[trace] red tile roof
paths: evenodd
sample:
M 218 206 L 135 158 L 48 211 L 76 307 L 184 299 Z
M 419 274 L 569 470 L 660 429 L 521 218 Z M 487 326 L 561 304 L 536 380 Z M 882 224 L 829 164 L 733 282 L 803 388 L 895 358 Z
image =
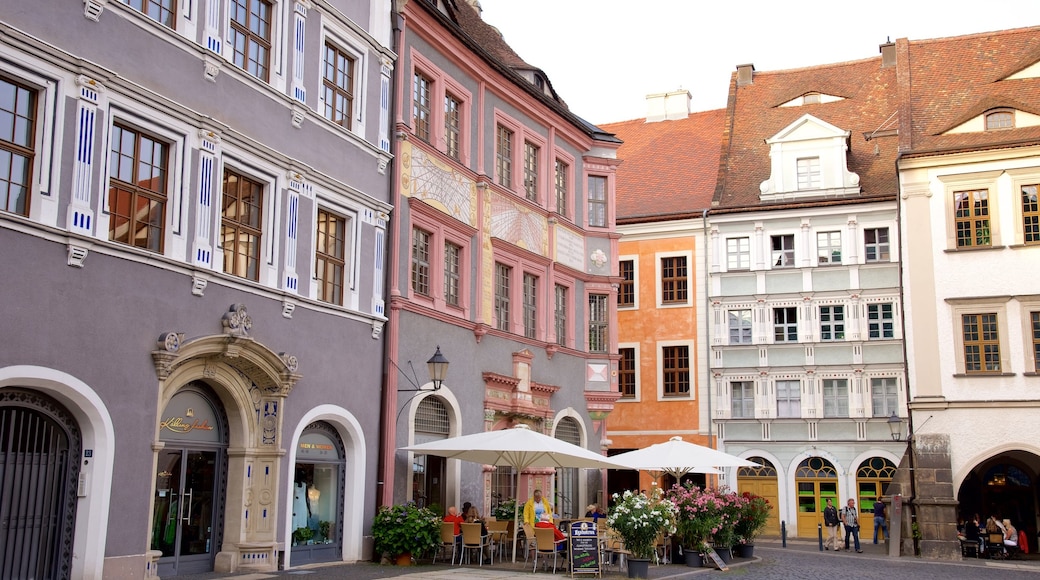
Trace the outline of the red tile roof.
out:
M 1040 127 L 1028 127 L 946 135 L 941 134 L 991 109 L 1005 107 L 1040 115 L 1040 78 L 1006 80 L 1008 76 L 1040 61 L 1040 26 L 920 41 L 897 40 L 900 86 L 909 103 L 909 114 L 902 119 L 900 145 L 909 154 L 931 151 L 989 148 L 1015 143 L 1040 141 Z
M 687 119 L 647 123 L 642 119 L 601 125 L 601 128 L 614 134 L 624 142 L 616 155 L 623 161 L 616 171 L 616 214 L 618 223 L 632 223 L 697 216 L 709 206 L 715 188 L 725 110 L 692 113 Z
M 809 201 L 794 204 L 764 203 L 760 201 L 760 184 L 771 177 L 770 147 L 764 142 L 807 113 L 844 130 L 851 131 L 850 148 L 847 157 L 848 170 L 860 175 L 861 198 L 844 198 L 839 203 L 851 203 L 893 196 L 898 191 L 895 164 L 898 143 L 894 136 L 879 136 L 884 130 L 894 128 L 898 120 L 899 105 L 895 65 L 883 68 L 881 56 L 863 60 L 772 72 L 754 72 L 752 83 L 737 87 L 735 72 L 731 78 L 726 124 L 729 128 L 728 141 L 723 147 L 712 210 L 760 209 L 765 206 L 777 208 L 815 204 Z M 784 107 L 778 106 L 810 91 L 844 98 L 840 101 Z M 837 200 L 820 201 L 831 205 Z M 872 134 L 872 140 L 865 139 L 865 134 Z

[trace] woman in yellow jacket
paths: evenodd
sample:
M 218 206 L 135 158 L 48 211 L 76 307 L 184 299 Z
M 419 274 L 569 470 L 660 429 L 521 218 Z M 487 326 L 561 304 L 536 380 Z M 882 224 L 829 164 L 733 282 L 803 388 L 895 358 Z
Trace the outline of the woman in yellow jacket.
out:
M 547 513 L 551 519 L 554 513 L 553 507 L 548 501 L 543 499 L 541 489 L 535 489 L 532 497 L 528 499 L 524 506 L 523 515 L 523 523 L 532 527 L 541 519 L 542 514 Z

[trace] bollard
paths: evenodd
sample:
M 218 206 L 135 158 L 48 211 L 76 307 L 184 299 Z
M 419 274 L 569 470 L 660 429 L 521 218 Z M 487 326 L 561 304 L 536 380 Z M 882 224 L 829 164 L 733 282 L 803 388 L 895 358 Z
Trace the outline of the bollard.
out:
M 818 533 L 819 551 L 824 551 L 824 546 L 822 530 L 822 524 L 818 524 Z
M 787 540 L 786 521 L 781 520 L 781 531 L 782 547 L 785 548 L 787 547 Z

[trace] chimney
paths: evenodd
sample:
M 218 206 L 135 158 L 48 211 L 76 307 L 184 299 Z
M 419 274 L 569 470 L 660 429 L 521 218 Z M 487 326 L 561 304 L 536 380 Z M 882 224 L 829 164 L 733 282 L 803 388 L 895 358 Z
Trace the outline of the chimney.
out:
M 663 121 L 684 119 L 688 117 L 690 113 L 691 95 L 688 90 L 680 89 L 675 91 L 667 93 L 651 94 L 646 96 L 647 108 L 646 123 Z
M 896 54 L 895 43 L 890 42 L 890 39 L 886 39 L 886 43 L 881 44 L 879 48 L 882 56 L 882 69 L 896 65 Z
M 753 84 L 754 64 L 747 64 L 739 65 L 736 67 L 737 71 L 737 86 L 741 87 L 746 85 Z

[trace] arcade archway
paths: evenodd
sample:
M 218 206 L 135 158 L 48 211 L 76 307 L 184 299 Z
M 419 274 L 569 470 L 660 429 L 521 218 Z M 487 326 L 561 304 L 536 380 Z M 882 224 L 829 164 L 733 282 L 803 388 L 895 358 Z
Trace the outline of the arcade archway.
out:
M 1037 513 L 1040 500 L 1038 494 L 1038 480 L 1040 476 L 1040 456 L 1026 451 L 1011 451 L 990 458 L 976 465 L 961 484 L 958 493 L 960 517 L 966 517 L 977 513 L 983 521 L 991 515 L 1009 519 L 1019 529 L 1025 531 L 1031 542 L 1036 541 L 1039 525 Z

